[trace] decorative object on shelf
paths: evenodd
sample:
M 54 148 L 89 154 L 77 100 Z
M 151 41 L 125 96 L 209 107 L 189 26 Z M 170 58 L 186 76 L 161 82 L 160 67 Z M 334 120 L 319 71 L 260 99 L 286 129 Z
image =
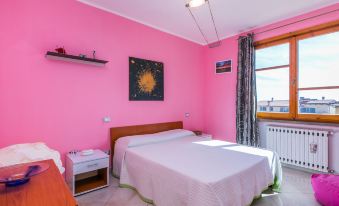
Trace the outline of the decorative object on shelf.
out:
M 46 58 L 50 59 L 67 61 L 71 62 L 75 62 L 80 63 L 93 65 L 98 66 L 104 66 L 108 61 L 97 59 L 90 58 L 77 56 L 73 55 L 57 53 L 55 52 L 47 51 L 46 56 Z
M 79 57 L 84 58 L 86 58 L 86 55 L 82 54 L 79 54 Z
M 65 47 L 58 47 L 54 50 L 58 52 L 56 53 L 62 54 L 66 54 L 66 52 L 64 48 Z
M 217 47 L 221 45 L 221 43 L 218 32 L 216 26 L 215 20 L 213 15 L 211 7 L 210 2 L 209 0 L 189 0 L 187 4 L 185 5 L 194 21 L 199 30 L 207 45 L 211 48 Z M 205 34 L 202 30 L 202 29 L 198 23 L 197 18 L 194 16 L 192 11 L 191 8 L 194 8 L 199 7 L 205 5 L 203 4 L 207 4 L 208 6 L 209 11 L 216 35 L 218 41 L 211 43 L 210 44 Z
M 232 60 L 223 60 L 225 61 L 220 61 L 216 62 L 215 72 L 216 74 L 229 73 L 232 71 Z
M 8 187 L 12 187 L 22 185 L 28 182 L 32 176 L 39 174 L 45 171 L 50 167 L 47 163 L 28 163 L 23 166 L 20 164 L 15 165 L 7 167 L 0 175 L 0 184 L 4 184 Z
M 94 49 L 92 53 L 92 58 L 95 59 L 96 59 L 96 51 Z
M 144 101 L 142 100 L 150 101 L 164 101 L 164 74 L 163 67 L 164 67 L 163 63 L 154 61 L 130 57 L 129 60 L 129 101 Z

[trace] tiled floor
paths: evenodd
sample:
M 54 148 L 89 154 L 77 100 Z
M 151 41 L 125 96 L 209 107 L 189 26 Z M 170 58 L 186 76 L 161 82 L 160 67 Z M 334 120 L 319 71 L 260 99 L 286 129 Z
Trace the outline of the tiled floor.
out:
M 277 194 L 272 193 L 268 191 L 263 194 L 263 197 L 253 202 L 252 206 L 319 206 L 319 204 L 315 201 L 312 190 L 310 182 L 310 174 L 305 172 L 300 171 L 288 168 L 283 168 L 283 183 L 281 193 Z M 113 177 L 111 185 L 107 188 L 96 191 L 77 197 L 78 202 L 80 206 L 147 206 L 147 204 L 141 201 L 135 192 L 129 189 L 118 188 L 118 180 Z
M 270 191 L 266 192 L 262 195 L 263 197 L 255 201 L 252 206 L 291 206 L 321 206 L 316 201 L 314 197 L 312 188 L 311 183 L 310 173 L 284 167 L 283 170 L 283 181 L 281 191 L 279 194 L 270 194 Z

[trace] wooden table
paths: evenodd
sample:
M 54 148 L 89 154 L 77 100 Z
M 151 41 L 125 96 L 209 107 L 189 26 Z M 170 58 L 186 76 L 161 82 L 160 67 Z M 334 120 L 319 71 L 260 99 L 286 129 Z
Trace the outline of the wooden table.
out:
M 6 187 L 2 184 L 0 184 L 0 205 L 3 206 L 75 206 L 77 205 L 76 201 L 69 190 L 63 178 L 55 164 L 53 160 L 38 161 L 40 162 L 44 162 L 49 164 L 50 166 L 48 170 L 42 173 L 32 177 L 28 183 L 20 186 L 14 187 Z M 0 174 L 6 168 L 6 167 L 0 169 Z

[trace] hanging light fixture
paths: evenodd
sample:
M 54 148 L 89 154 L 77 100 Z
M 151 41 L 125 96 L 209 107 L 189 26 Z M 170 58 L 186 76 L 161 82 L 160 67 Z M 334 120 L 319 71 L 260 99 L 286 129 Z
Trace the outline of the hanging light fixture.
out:
M 197 7 L 201 6 L 207 2 L 207 0 L 190 0 L 186 5 L 186 7 L 191 7 L 189 8 Z
M 210 0 L 191 0 L 185 5 L 188 10 L 198 28 L 206 43 L 210 48 L 216 47 L 221 45 L 221 43 L 218 32 L 216 27 L 214 18 L 209 1 Z M 214 29 L 217 37 L 217 41 L 213 43 L 209 43 L 206 37 L 198 23 L 190 8 L 194 8 L 199 7 L 207 3 L 208 4 L 209 12 L 210 10 L 211 19 L 213 23 Z

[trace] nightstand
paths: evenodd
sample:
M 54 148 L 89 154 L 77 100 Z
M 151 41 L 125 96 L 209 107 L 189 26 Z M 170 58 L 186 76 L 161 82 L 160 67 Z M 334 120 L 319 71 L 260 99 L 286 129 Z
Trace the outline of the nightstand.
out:
M 105 187 L 109 186 L 109 155 L 100 150 L 94 150 L 94 154 L 85 156 L 79 152 L 75 154 L 67 154 L 66 159 L 66 181 L 73 195 L 76 196 L 82 194 Z

